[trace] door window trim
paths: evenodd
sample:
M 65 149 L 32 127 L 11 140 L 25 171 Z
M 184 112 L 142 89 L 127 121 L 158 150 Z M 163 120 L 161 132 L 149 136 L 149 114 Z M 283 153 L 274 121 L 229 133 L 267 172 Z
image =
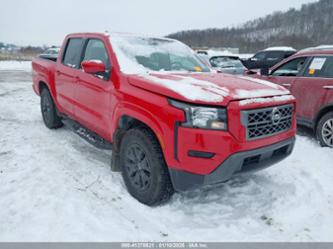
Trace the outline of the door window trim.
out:
M 320 57 L 321 58 L 326 57 L 324 58 L 332 57 L 333 59 L 333 55 L 331 54 L 320 54 L 316 55 L 313 55 L 308 57 L 310 58 L 308 63 L 304 69 L 303 71 L 304 71 L 302 76 L 299 78 L 312 79 L 318 79 L 333 80 L 333 78 L 325 77 L 319 77 L 321 76 L 315 77 L 309 77 L 305 75 L 306 71 L 305 69 L 309 69 L 307 68 L 309 67 L 311 62 L 312 62 L 314 58 Z
M 112 64 L 110 55 L 109 55 L 107 47 L 105 43 L 102 39 L 95 37 L 90 37 L 85 39 L 82 48 L 81 55 L 80 59 L 79 66 L 78 70 L 84 71 L 83 70 L 81 65 L 84 59 L 86 51 L 86 49 L 90 40 L 96 40 L 102 42 L 103 45 L 107 55 L 107 58 L 109 62 L 109 68 L 106 68 L 106 73 L 102 78 L 96 75 L 94 76 L 102 80 L 107 81 L 110 79 L 112 67 Z
M 82 37 L 69 37 L 66 42 L 66 45 L 63 53 L 62 56 L 61 60 L 61 64 L 69 68 L 79 70 L 81 66 L 81 64 L 82 54 L 84 50 L 83 49 L 85 46 L 86 39 Z M 69 44 L 71 39 L 77 39 L 82 40 L 82 44 L 80 50 L 80 54 L 79 58 L 80 58 L 78 65 L 77 65 L 74 67 L 70 67 L 70 66 L 65 64 L 64 61 Z
M 82 69 L 81 64 L 83 61 L 85 56 L 86 50 L 87 47 L 90 40 L 96 40 L 102 42 L 103 45 L 106 52 L 108 61 L 109 61 L 110 67 L 111 68 L 106 68 L 107 70 L 111 70 L 112 66 L 111 59 L 108 52 L 106 45 L 103 40 L 99 38 L 92 37 L 90 38 L 85 39 L 84 44 L 82 50 L 80 61 L 80 65 L 79 69 Z
M 306 56 L 301 56 L 295 57 L 287 61 L 273 70 L 270 74 L 270 76 L 275 77 L 289 77 L 287 78 L 296 77 L 301 77 L 303 76 L 305 72 L 305 68 L 307 68 L 312 58 L 313 57 L 309 56 L 304 55 Z M 273 75 L 273 73 L 280 69 L 282 67 L 294 60 L 300 59 L 301 58 L 306 58 L 305 60 L 303 69 L 295 76 L 283 76 Z

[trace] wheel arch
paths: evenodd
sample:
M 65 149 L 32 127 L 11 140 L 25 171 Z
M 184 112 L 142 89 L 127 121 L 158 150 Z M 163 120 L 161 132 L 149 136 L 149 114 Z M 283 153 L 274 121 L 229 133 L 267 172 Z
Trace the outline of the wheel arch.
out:
M 38 90 L 40 95 L 42 90 L 42 89 L 46 88 L 50 91 L 48 86 L 47 83 L 46 83 L 43 81 L 39 81 L 38 84 Z
M 320 109 L 320 110 L 316 116 L 316 117 L 314 121 L 314 126 L 316 132 L 317 130 L 318 124 L 321 118 L 325 115 L 330 112 L 333 112 L 333 103 L 329 103 L 331 104 L 326 105 Z
M 154 135 L 160 146 L 164 154 L 164 141 L 162 137 L 162 133 L 163 134 L 161 127 L 154 121 L 146 116 L 139 115 L 131 114 L 123 114 L 118 117 L 113 135 L 113 143 L 115 147 L 119 149 L 120 147 L 121 140 L 125 132 L 133 128 L 138 127 L 142 127 L 147 129 Z

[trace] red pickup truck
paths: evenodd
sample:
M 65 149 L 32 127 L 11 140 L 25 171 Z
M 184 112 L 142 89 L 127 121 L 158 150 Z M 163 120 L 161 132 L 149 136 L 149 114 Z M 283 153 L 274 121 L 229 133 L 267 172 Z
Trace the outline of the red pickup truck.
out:
M 111 170 L 121 171 L 125 183 L 130 194 L 143 203 L 149 205 L 157 205 L 169 199 L 174 191 L 184 191 L 205 185 L 210 185 L 226 181 L 236 174 L 262 169 L 280 161 L 289 155 L 293 150 L 296 129 L 295 112 L 295 100 L 285 88 L 264 80 L 214 73 L 201 62 L 190 48 L 176 40 L 123 34 L 77 33 L 66 37 L 57 59 L 44 57 L 33 59 L 33 88 L 37 95 L 41 95 L 41 111 L 45 125 L 51 129 L 59 128 L 66 122 L 72 126 L 76 132 L 90 142 L 101 148 L 112 148 Z

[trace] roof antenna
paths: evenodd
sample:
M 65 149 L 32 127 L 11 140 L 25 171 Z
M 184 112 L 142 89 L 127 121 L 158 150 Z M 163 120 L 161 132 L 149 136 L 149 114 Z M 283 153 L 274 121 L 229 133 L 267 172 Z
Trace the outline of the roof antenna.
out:
M 108 30 L 105 30 L 104 33 L 105 36 L 110 36 L 110 34 Z

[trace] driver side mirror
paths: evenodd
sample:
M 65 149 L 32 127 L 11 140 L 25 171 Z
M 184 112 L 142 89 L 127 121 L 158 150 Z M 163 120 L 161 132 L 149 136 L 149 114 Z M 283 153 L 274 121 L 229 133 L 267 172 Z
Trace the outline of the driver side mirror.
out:
M 265 76 L 269 76 L 269 74 L 270 72 L 268 67 L 264 67 L 266 68 L 261 68 L 260 71 L 260 75 Z
M 84 71 L 85 72 L 89 74 L 98 74 L 105 73 L 106 71 L 106 67 L 104 63 L 102 61 L 98 60 L 86 60 L 81 63 L 81 65 Z

